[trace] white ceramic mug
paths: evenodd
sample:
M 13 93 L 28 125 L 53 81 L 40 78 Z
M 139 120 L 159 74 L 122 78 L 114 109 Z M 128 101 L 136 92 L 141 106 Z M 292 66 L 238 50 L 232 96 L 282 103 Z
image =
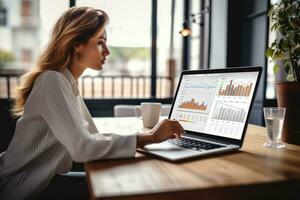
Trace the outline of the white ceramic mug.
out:
M 151 128 L 153 128 L 158 122 L 160 117 L 161 111 L 161 103 L 146 102 L 142 102 L 140 106 L 136 106 L 135 111 L 136 117 L 144 121 L 143 122 L 144 127 Z

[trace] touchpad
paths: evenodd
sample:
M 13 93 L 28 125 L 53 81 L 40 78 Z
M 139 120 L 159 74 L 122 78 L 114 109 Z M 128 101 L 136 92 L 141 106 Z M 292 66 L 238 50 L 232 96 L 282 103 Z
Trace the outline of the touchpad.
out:
M 162 142 L 164 143 L 155 144 L 151 144 L 144 147 L 144 150 L 151 151 L 180 151 L 187 150 L 181 147 L 177 146 L 176 146 L 167 142 Z

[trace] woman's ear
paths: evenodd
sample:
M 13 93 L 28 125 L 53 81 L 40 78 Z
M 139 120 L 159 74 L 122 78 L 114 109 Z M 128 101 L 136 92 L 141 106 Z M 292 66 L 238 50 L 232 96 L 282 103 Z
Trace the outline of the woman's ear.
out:
M 74 48 L 74 49 L 76 53 L 80 53 L 82 48 L 81 49 L 81 45 L 76 45 Z
M 83 44 L 79 43 L 76 42 L 73 47 L 75 53 L 81 53 L 83 46 Z

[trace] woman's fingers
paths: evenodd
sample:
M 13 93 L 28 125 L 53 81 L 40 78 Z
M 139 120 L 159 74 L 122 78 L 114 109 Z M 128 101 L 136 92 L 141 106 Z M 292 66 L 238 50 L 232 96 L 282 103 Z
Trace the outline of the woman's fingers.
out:
M 174 135 L 177 137 L 175 138 L 180 138 L 182 134 L 183 136 L 185 133 L 185 132 L 181 125 L 176 121 L 174 122 L 173 122 L 168 125 L 171 129 L 169 129 L 170 132 L 168 133 L 172 135 L 170 136 Z
M 161 121 L 154 126 L 152 130 L 156 130 L 162 126 L 165 122 L 163 119 L 162 121 Z
M 172 123 L 173 129 L 177 131 L 175 132 L 178 132 L 182 134 L 185 134 L 185 131 L 178 121 L 174 121 L 173 119 Z
M 170 126 L 174 129 L 174 130 L 179 131 L 183 133 L 185 132 L 184 130 L 178 121 L 174 120 L 169 120 L 165 121 L 163 125 Z
M 164 141 L 164 140 L 172 138 L 173 139 L 182 137 L 180 136 L 186 133 L 178 121 L 174 120 L 165 119 L 158 123 L 152 130 L 152 131 L 154 135 L 157 139 L 159 141 Z
M 170 138 L 173 139 L 177 138 L 176 134 L 172 134 Z

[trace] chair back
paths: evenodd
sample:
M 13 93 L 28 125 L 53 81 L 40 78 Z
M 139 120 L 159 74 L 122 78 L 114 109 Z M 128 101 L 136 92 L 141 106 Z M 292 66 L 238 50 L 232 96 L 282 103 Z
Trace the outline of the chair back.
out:
M 135 107 L 138 105 L 123 105 L 119 104 L 121 105 L 115 105 L 114 108 L 114 117 L 134 117 L 135 115 Z M 171 108 L 171 104 L 162 104 L 161 111 L 161 116 L 168 116 Z

